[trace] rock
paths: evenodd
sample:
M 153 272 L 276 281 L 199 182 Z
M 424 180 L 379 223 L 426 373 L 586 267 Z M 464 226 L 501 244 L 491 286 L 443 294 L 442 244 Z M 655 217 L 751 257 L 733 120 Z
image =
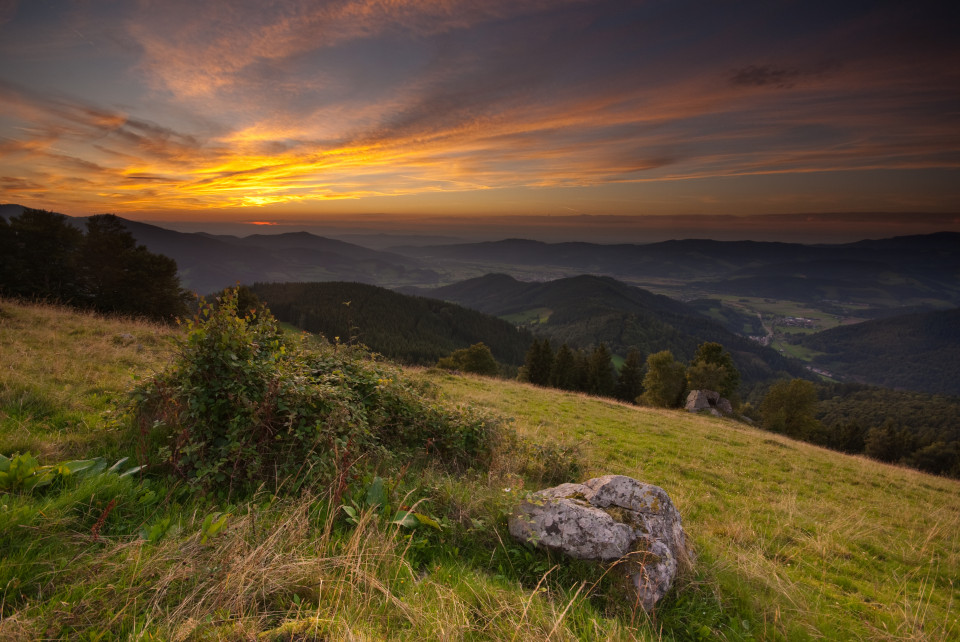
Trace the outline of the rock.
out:
M 680 565 L 690 565 L 691 557 L 679 514 L 666 492 L 662 488 L 619 475 L 608 475 L 577 484 L 565 484 L 535 492 L 519 506 L 509 521 L 510 534 L 517 539 L 577 558 L 610 562 L 623 569 L 631 582 L 639 603 L 648 613 L 672 586 Z
M 709 411 L 713 416 L 733 415 L 733 409 L 731 403 L 717 392 L 709 390 L 702 389 L 691 391 L 688 395 L 686 402 L 685 409 L 691 412 L 698 412 L 704 410 Z

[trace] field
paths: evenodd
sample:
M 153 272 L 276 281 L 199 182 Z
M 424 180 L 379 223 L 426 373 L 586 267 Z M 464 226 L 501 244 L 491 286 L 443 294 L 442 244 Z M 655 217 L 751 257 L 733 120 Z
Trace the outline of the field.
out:
M 529 442 L 508 441 L 491 468 L 450 476 L 439 469 L 379 470 L 400 501 L 416 504 L 442 524 L 442 531 L 406 531 L 369 507 L 351 523 L 323 488 L 306 488 L 294 495 L 262 493 L 237 501 L 196 494 L 165 476 L 101 474 L 32 493 L 0 490 L 0 640 L 430 640 L 648 640 L 671 639 L 782 640 L 825 639 L 950 640 L 959 636 L 960 483 L 830 452 L 729 421 L 637 407 L 505 381 L 410 369 L 406 375 L 438 390 L 443 404 L 467 406 L 511 418 L 512 428 Z M 120 408 L 134 382 L 164 367 L 173 356 L 177 329 L 119 319 L 103 319 L 56 308 L 0 303 L 0 454 L 33 452 L 43 464 L 101 456 L 109 463 L 130 455 L 131 467 L 143 445 Z M 573 461 L 583 468 L 578 477 L 621 472 L 664 487 L 677 504 L 698 553 L 698 564 L 651 617 L 632 611 L 592 571 L 510 542 L 505 529 L 506 514 L 524 492 L 546 485 L 546 477 L 574 474 Z M 367 480 L 355 480 L 358 498 L 368 495 Z

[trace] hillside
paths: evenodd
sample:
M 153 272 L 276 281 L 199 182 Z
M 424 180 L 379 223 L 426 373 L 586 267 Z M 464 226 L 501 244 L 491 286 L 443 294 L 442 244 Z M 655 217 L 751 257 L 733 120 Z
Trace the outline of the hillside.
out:
M 672 411 L 645 409 L 516 383 L 434 374 L 427 378 L 444 390 L 446 396 L 513 417 L 518 431 L 577 444 L 587 455 L 593 472 L 618 473 L 650 480 L 668 490 L 683 515 L 685 529 L 694 536 L 704 575 L 701 590 L 720 594 L 723 608 L 712 616 L 730 628 L 711 626 L 713 639 L 954 639 L 960 632 L 957 616 L 960 587 L 955 580 L 960 558 L 960 483 L 837 453 L 736 423 Z
M 502 274 L 494 274 L 435 289 L 419 291 L 430 296 L 452 301 L 526 325 L 537 334 L 549 338 L 555 347 L 565 342 L 573 346 L 585 347 L 603 342 L 615 353 L 623 356 L 632 348 L 647 354 L 670 349 L 678 359 L 691 360 L 698 345 L 706 340 L 720 343 L 730 352 L 748 387 L 785 371 L 801 377 L 804 370 L 774 352 L 728 330 L 722 325 L 680 302 L 606 277 L 580 276 L 546 282 L 523 282 Z
M 914 314 L 863 322 L 854 326 L 843 326 L 799 338 L 799 344 L 817 353 L 812 360 L 815 365 L 848 380 L 899 389 L 960 396 L 960 309 Z
M 392 376 L 413 378 L 441 392 L 436 407 L 467 406 L 512 417 L 514 429 L 534 442 L 508 441 L 489 470 L 449 475 L 436 468 L 380 469 L 399 501 L 414 502 L 439 520 L 441 530 L 403 530 L 369 508 L 357 524 L 349 523 L 321 488 L 301 488 L 295 496 L 260 495 L 237 501 L 192 496 L 155 469 L 139 478 L 105 474 L 27 494 L 7 490 L 0 511 L 0 575 L 6 588 L 0 610 L 0 639 L 267 639 L 515 640 L 519 632 L 531 639 L 598 640 L 956 639 L 960 585 L 960 482 L 834 453 L 725 420 L 641 408 L 505 381 L 409 370 Z M 0 454 L 30 449 L 47 465 L 72 457 L 136 457 L 161 444 L 144 443 L 140 428 L 113 411 L 137 375 L 142 380 L 170 361 L 175 331 L 121 319 L 99 318 L 62 309 L 0 302 Z M 629 474 L 664 487 L 675 501 L 698 554 L 697 567 L 649 618 L 622 607 L 622 592 L 583 568 L 513 543 L 506 533 L 505 518 L 523 492 L 547 485 L 548 472 L 556 482 L 604 473 Z M 364 501 L 370 479 L 354 479 L 343 501 Z M 573 445 L 565 456 L 555 443 Z
M 270 309 L 278 319 L 310 332 L 322 334 L 332 341 L 336 336 L 343 342 L 357 341 L 389 358 L 409 364 L 434 364 L 439 358 L 478 342 L 485 343 L 499 362 L 514 366 L 520 366 L 533 337 L 500 319 L 444 301 L 404 295 L 379 287 L 357 283 L 326 282 L 322 283 L 256 283 L 251 289 Z

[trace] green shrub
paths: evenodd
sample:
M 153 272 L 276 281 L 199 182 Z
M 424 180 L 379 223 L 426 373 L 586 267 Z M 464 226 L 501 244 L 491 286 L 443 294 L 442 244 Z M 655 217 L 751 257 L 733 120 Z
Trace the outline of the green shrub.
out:
M 236 290 L 227 290 L 215 306 L 203 302 L 196 317 L 189 324 L 173 366 L 135 390 L 131 403 L 145 442 L 162 442 L 161 455 L 176 474 L 208 489 L 230 494 L 265 483 L 277 489 L 289 478 L 295 487 L 311 481 L 334 483 L 342 490 L 355 474 L 354 467 L 383 461 L 438 460 L 453 469 L 487 465 L 495 425 L 489 419 L 431 401 L 422 390 L 405 381 L 396 369 L 374 361 L 366 352 L 342 346 L 324 346 L 308 349 L 303 341 L 284 337 L 271 313 L 263 309 L 238 317 Z

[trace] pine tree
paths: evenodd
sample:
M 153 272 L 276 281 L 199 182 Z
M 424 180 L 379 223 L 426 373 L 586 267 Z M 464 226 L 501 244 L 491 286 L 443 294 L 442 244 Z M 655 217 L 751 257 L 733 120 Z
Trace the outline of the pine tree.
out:
M 590 359 L 588 354 L 582 349 L 578 348 L 574 354 L 573 383 L 573 390 L 584 392 L 589 392 L 589 385 Z
M 76 271 L 76 254 L 83 238 L 83 233 L 69 224 L 67 217 L 52 212 L 27 208 L 18 216 L 11 219 L 5 231 L 7 256 L 5 260 L 4 281 L 0 283 L 0 293 L 7 295 L 43 299 L 65 303 L 74 302 L 78 294 Z
M 591 355 L 589 361 L 589 375 L 588 391 L 592 394 L 600 396 L 611 396 L 615 388 L 615 377 L 611 354 L 604 343 L 600 343 L 594 350 Z
M 536 363 L 536 378 L 532 381 L 538 385 L 546 386 L 550 386 L 550 376 L 554 359 L 554 355 L 548 339 L 545 339 L 540 345 L 539 354 Z
M 615 395 L 619 399 L 631 403 L 637 403 L 638 399 L 642 393 L 643 389 L 643 373 L 644 361 L 640 352 L 636 350 L 630 350 L 619 372 Z
M 550 385 L 550 377 L 553 360 L 553 353 L 548 340 L 541 342 L 535 338 L 526 354 L 524 367 L 521 370 L 519 377 L 521 380 L 538 385 L 545 386 Z
M 187 294 L 180 287 L 176 263 L 168 257 L 150 252 L 143 246 L 139 245 L 120 219 L 112 215 L 99 215 L 88 218 L 87 232 L 78 252 L 77 265 L 81 294 L 85 304 L 99 311 L 142 316 L 167 321 L 186 314 Z
M 574 390 L 576 386 L 575 359 L 574 353 L 565 342 L 558 351 L 553 361 L 553 366 L 551 370 L 550 385 L 563 390 Z

